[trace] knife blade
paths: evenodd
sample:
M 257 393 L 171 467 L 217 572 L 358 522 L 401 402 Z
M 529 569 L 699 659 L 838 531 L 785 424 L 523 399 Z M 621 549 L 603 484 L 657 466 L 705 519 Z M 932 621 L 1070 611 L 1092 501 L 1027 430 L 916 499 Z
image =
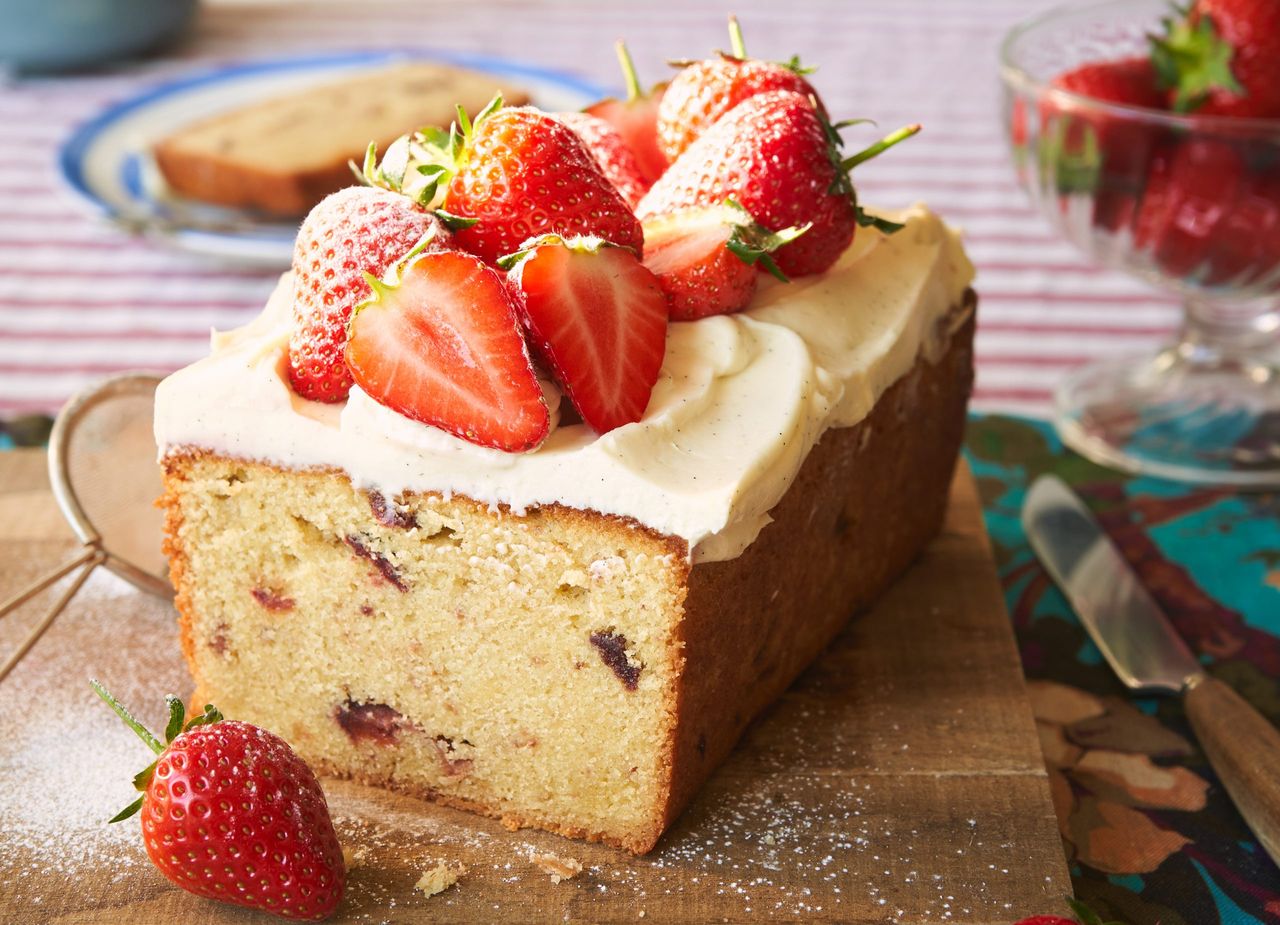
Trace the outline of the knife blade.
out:
M 1234 690 L 1205 672 L 1082 501 L 1058 477 L 1042 476 L 1031 485 L 1023 504 L 1022 523 L 1033 549 L 1075 609 L 1082 622 L 1121 681 L 1134 690 L 1181 694 L 1188 720 L 1204 752 L 1243 817 L 1273 861 L 1280 865 L 1280 774 L 1280 731 Z
M 1126 686 L 1139 691 L 1179 693 L 1204 671 L 1140 580 L 1082 501 L 1062 480 L 1049 474 L 1037 478 L 1026 494 L 1022 514 L 1023 527 L 1036 554 L 1063 591 L 1111 667 Z

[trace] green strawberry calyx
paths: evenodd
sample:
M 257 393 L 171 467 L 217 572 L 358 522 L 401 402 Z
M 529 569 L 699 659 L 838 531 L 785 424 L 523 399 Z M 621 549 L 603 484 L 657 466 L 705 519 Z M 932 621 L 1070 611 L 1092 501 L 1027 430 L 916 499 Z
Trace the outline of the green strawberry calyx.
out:
M 180 698 L 172 694 L 166 696 L 169 714 L 163 743 L 95 679 L 89 681 L 92 688 L 158 757 L 181 734 L 196 727 L 221 722 L 224 717 L 212 704 L 206 704 L 202 712 L 189 720 L 186 719 L 184 704 Z M 156 762 L 154 761 L 134 777 L 133 783 L 136 790 L 145 793 L 154 773 Z M 132 816 L 141 808 L 143 797 L 138 798 L 110 819 L 109 823 L 119 822 Z
M 631 251 L 631 248 L 615 244 L 595 235 L 580 235 L 564 236 L 554 233 L 548 233 L 529 238 L 523 242 L 518 250 L 499 258 L 495 263 L 499 268 L 513 274 L 534 252 L 543 247 L 563 247 L 576 253 L 595 254 L 606 248 L 615 248 Z
M 866 119 L 854 119 L 831 123 L 818 106 L 815 98 L 809 99 L 827 140 L 827 151 L 835 172 L 828 192 L 847 197 L 853 205 L 857 224 L 862 227 L 874 227 L 886 234 L 890 234 L 902 229 L 903 225 L 868 213 L 858 204 L 856 192 L 850 174 L 853 168 L 874 158 L 885 151 L 921 131 L 922 126 L 918 123 L 905 126 L 893 132 L 862 150 L 846 157 L 842 155 L 843 140 L 840 129 L 872 122 Z
M 749 211 L 730 196 L 723 204 L 733 213 L 729 220 L 734 228 L 725 246 L 748 266 L 758 265 L 782 282 L 790 281 L 773 259 L 772 253 L 800 237 L 812 227 L 812 222 L 775 231 L 770 230 L 758 223 Z
M 1108 922 L 1103 922 L 1100 916 L 1081 901 L 1070 896 L 1063 897 L 1076 917 L 1082 925 L 1124 925 L 1124 923 L 1116 921 Z
M 721 53 L 723 57 L 736 59 L 740 61 L 748 59 L 741 27 L 736 15 L 730 14 L 728 18 L 728 25 L 730 37 L 731 50 L 729 54 Z M 802 65 L 798 55 L 794 55 L 787 61 L 773 62 L 801 77 L 814 73 L 818 68 L 814 67 L 806 67 Z
M 1232 70 L 1235 49 L 1218 31 L 1211 17 L 1204 15 L 1192 17 L 1188 10 L 1174 5 L 1175 15 L 1164 18 L 1165 35 L 1150 35 L 1152 65 L 1156 72 L 1158 85 L 1162 90 L 1173 91 L 1172 107 L 1177 112 L 1193 112 L 1204 104 L 1213 90 L 1241 94 L 1245 92 Z
M 454 215 L 445 209 L 445 193 L 452 178 L 466 161 L 476 126 L 503 107 L 503 98 L 499 92 L 472 120 L 461 106 L 457 106 L 457 118 L 447 130 L 437 126 L 427 126 L 402 136 L 391 143 L 382 158 L 378 159 L 376 143 L 370 142 L 362 166 L 350 165 L 358 180 L 365 185 L 387 189 L 410 197 L 425 209 L 434 213 L 448 229 L 457 230 L 476 224 L 476 219 Z

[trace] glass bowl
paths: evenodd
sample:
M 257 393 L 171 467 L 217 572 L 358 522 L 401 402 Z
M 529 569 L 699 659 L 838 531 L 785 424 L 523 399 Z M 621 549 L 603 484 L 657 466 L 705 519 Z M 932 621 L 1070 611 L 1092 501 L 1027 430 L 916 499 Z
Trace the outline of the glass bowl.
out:
M 1049 85 L 1054 77 L 1081 64 L 1146 54 L 1147 36 L 1171 10 L 1166 0 L 1114 0 L 1058 9 L 1013 29 L 1001 45 L 1002 117 L 1020 183 L 1055 230 L 1100 263 L 1123 270 L 1182 298 L 1185 310 L 1178 338 L 1154 354 L 1091 362 L 1066 377 L 1055 393 L 1054 423 L 1064 442 L 1089 458 L 1120 469 L 1188 481 L 1260 489 L 1280 487 L 1280 120 L 1202 117 L 1101 102 Z

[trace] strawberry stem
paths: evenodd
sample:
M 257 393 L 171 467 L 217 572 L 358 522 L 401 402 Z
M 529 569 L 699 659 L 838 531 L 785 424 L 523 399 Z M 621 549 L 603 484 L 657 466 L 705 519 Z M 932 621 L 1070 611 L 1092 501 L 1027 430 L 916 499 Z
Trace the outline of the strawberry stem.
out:
M 616 53 L 623 73 L 626 86 L 628 102 L 634 102 L 644 97 L 634 63 L 624 41 L 618 40 L 615 44 Z
M 860 152 L 842 160 L 840 164 L 841 169 L 846 172 L 860 164 L 875 157 L 889 148 L 918 133 L 923 127 L 919 124 L 912 124 L 904 127 L 894 132 Z
M 730 14 L 728 19 L 729 25 L 729 31 L 733 56 L 742 59 L 746 59 L 747 55 L 744 42 L 743 35 L 740 25 L 735 15 Z
M 159 754 L 163 751 L 165 746 L 99 683 L 96 679 L 92 679 L 90 683 L 92 688 L 139 737 L 154 753 Z

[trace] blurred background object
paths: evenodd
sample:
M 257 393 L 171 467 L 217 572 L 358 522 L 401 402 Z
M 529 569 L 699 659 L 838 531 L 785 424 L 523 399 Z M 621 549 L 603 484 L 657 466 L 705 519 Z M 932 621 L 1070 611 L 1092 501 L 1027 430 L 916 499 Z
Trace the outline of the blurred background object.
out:
M 1149 61 L 1150 39 L 1170 10 L 1165 0 L 1112 0 L 1056 10 L 1012 32 L 1002 50 L 1006 126 L 1020 183 L 1055 230 L 1094 259 L 1183 298 L 1184 316 L 1177 336 L 1156 350 L 1093 362 L 1066 375 L 1057 388 L 1053 414 L 1059 434 L 1073 448 L 1100 463 L 1179 480 L 1257 488 L 1280 487 L 1280 247 L 1280 119 L 1167 112 Z M 1099 100 L 1062 86 L 1063 76 L 1123 64 L 1109 79 L 1132 82 L 1136 105 Z
M 17 73 L 61 72 L 99 66 L 157 49 L 180 35 L 192 20 L 198 0 L 0 0 L 0 64 Z

